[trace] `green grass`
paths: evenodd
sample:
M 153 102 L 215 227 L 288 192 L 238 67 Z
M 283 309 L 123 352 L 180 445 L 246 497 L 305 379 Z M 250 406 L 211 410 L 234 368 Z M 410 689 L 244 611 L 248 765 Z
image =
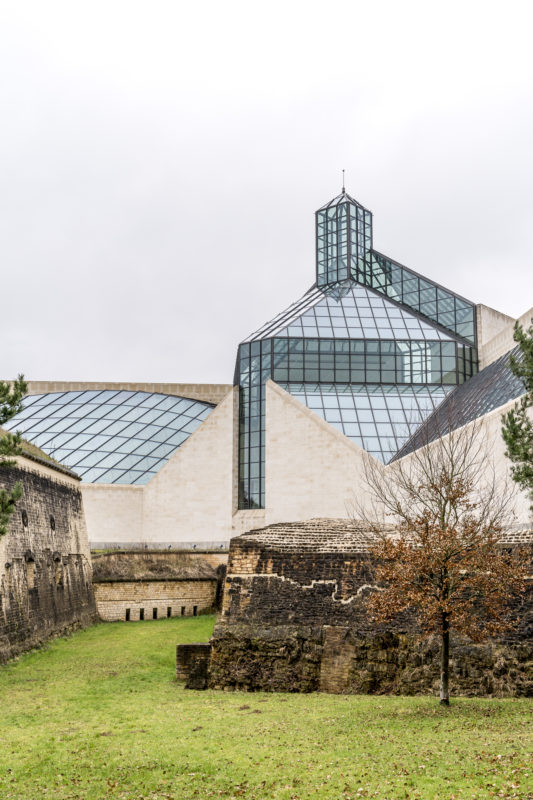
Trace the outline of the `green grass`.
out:
M 102 624 L 53 643 L 45 650 L 32 652 L 0 669 L 0 799 L 55 799 L 187 800 L 195 798 L 248 798 L 284 800 L 374 798 L 532 798 L 531 729 L 531 703 L 526 700 L 495 700 L 455 699 L 450 709 L 441 709 L 434 698 L 254 694 L 188 691 L 174 681 L 175 643 L 208 640 L 213 624 L 212 616 L 126 624 Z

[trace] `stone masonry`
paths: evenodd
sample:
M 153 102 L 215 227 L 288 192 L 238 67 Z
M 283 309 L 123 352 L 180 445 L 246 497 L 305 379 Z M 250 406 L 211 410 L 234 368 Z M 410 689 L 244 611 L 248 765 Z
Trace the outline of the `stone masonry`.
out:
M 2 469 L 1 484 L 8 488 L 18 481 L 22 483 L 24 493 L 11 519 L 8 533 L 0 539 L 0 663 L 25 650 L 39 645 L 49 638 L 89 624 L 96 620 L 96 610 L 92 586 L 92 571 L 81 495 L 78 478 L 67 470 L 43 459 L 19 457 L 17 468 L 10 470 Z
M 97 607 L 100 618 L 106 621 L 127 621 L 150 620 L 178 616 L 192 616 L 214 609 L 219 605 L 225 573 L 225 564 L 227 553 L 215 552 L 211 553 L 176 551 L 178 552 L 145 551 L 137 552 L 127 551 L 93 555 L 94 571 L 93 581 Z
M 212 688 L 283 691 L 322 691 L 340 693 L 426 693 L 438 690 L 440 642 L 435 638 L 419 640 L 414 619 L 405 614 L 390 625 L 376 625 L 366 612 L 364 598 L 372 588 L 372 565 L 368 551 L 372 538 L 363 525 L 347 520 L 316 519 L 304 523 L 278 524 L 237 537 L 231 543 L 222 614 L 212 637 L 208 681 Z M 479 645 L 463 640 L 453 639 L 451 653 L 451 684 L 453 693 L 471 695 L 533 695 L 533 593 L 530 586 L 526 595 L 518 600 L 511 613 L 517 615 L 518 625 L 506 638 Z M 533 535 L 527 530 L 507 535 L 502 546 L 533 545 Z

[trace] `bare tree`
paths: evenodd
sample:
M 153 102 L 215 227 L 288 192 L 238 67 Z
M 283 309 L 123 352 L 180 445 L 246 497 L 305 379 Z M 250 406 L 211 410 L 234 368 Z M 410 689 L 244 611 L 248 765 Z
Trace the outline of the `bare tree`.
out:
M 434 420 L 431 430 L 431 439 L 413 452 L 385 467 L 368 456 L 365 460 L 365 476 L 370 503 L 361 514 L 378 537 L 373 553 L 379 589 L 368 598 L 369 608 L 377 622 L 389 621 L 408 609 L 415 612 L 422 634 L 437 633 L 441 639 L 440 702 L 449 706 L 449 648 L 451 631 L 468 636 L 475 641 L 500 633 L 511 624 L 507 613 L 510 599 L 523 590 L 527 562 L 525 554 L 504 552 L 498 542 L 502 529 L 510 527 L 514 518 L 512 489 L 504 480 L 498 479 L 489 452 L 484 425 L 479 420 L 454 430 L 451 424 L 446 425 L 447 434 L 440 436 Z M 385 522 L 394 524 L 394 533 L 383 533 Z

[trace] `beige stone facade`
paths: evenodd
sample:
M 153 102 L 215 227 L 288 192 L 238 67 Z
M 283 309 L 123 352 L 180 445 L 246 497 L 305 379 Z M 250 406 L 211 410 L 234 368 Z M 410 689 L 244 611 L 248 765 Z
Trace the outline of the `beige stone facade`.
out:
M 151 393 L 159 393 L 182 397 L 209 403 L 217 404 L 222 401 L 232 388 L 231 384 L 200 384 L 176 383 L 108 382 L 41 381 L 28 381 L 28 394 L 33 395 L 54 392 L 108 390 L 141 391 Z
M 364 459 L 369 457 L 360 447 L 282 389 L 272 381 L 268 381 L 266 395 L 266 489 L 267 503 L 265 524 L 306 519 L 314 517 L 346 518 L 352 513 L 353 503 L 363 479 Z
M 513 336 L 515 320 L 508 317 L 506 325 L 501 325 L 499 319 L 497 326 L 494 325 L 496 317 L 505 317 L 494 310 L 482 306 L 483 312 L 481 316 L 482 324 L 485 318 L 485 324 L 482 328 L 483 337 L 479 341 L 479 349 L 480 369 L 484 368 L 506 353 L 515 346 Z M 531 308 L 516 320 L 521 327 L 528 328 L 532 321 L 533 317 L 533 308 Z M 486 321 L 490 319 L 490 324 Z M 487 314 L 490 310 L 491 314 Z
M 354 513 L 354 506 L 365 502 L 363 479 L 364 460 L 369 457 L 361 448 L 270 380 L 266 388 L 266 509 L 237 510 L 239 411 L 238 389 L 227 385 L 131 383 L 72 383 L 32 382 L 30 392 L 64 391 L 88 389 L 125 389 L 173 394 L 215 403 L 216 407 L 151 480 L 144 486 L 112 484 L 81 484 L 89 535 L 93 548 L 123 547 L 132 548 L 150 548 L 227 547 L 231 538 L 264 525 L 290 520 L 303 520 L 313 517 L 345 518 Z M 485 367 L 513 347 L 513 319 L 485 306 L 477 306 L 479 356 L 481 367 Z M 484 430 L 502 478 L 510 471 L 500 433 L 502 413 L 511 407 L 511 403 L 486 415 Z M 528 524 L 530 519 L 527 498 L 517 494 L 517 524 Z M 532 308 L 518 320 L 523 325 L 529 325 L 533 312 Z
M 141 546 L 145 543 L 143 528 L 144 487 L 115 484 L 84 483 L 81 485 L 88 528 L 92 547 L 98 549 L 103 549 L 127 542 Z

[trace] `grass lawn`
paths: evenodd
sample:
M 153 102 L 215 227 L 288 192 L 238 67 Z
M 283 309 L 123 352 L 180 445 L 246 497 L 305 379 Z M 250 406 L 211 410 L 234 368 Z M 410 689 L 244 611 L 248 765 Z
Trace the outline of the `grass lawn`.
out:
M 283 798 L 287 800 L 374 798 L 533 798 L 531 701 L 455 699 L 449 709 L 441 709 L 434 698 L 254 694 L 186 691 L 174 679 L 176 643 L 208 640 L 214 620 L 206 616 L 153 622 L 101 624 L 26 655 L 0 669 L 0 800 L 74 799 L 181 800 L 196 798 Z

